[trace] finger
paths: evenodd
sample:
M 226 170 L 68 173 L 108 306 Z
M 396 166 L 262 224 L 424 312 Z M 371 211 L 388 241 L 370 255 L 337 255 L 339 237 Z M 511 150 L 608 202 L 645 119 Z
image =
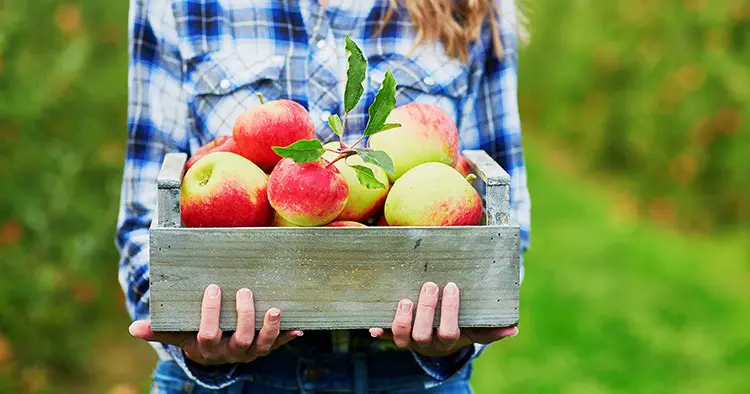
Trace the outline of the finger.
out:
M 369 331 L 370 335 L 374 338 L 389 339 L 382 336 L 385 334 L 385 330 L 381 328 L 370 328 Z M 393 337 L 391 336 L 390 336 L 391 338 Z
M 245 353 L 252 345 L 255 335 L 255 317 L 253 301 L 253 294 L 248 288 L 243 288 L 238 291 L 236 295 L 237 324 L 235 332 L 230 339 L 228 345 L 230 353 L 235 357 L 244 357 Z
M 437 332 L 437 338 L 443 349 L 451 349 L 456 343 L 460 336 L 460 331 L 458 321 L 460 299 L 459 290 L 455 283 L 450 282 L 444 287 L 441 305 L 441 312 L 440 323 Z
M 205 289 L 202 305 L 200 327 L 197 336 L 198 348 L 201 355 L 205 358 L 210 359 L 218 357 L 220 352 L 220 345 L 222 337 L 222 332 L 219 327 L 219 323 L 221 302 L 221 289 L 216 285 L 212 284 Z
M 268 354 L 272 348 L 280 332 L 281 311 L 276 308 L 271 308 L 266 312 L 263 325 L 259 333 L 258 334 L 254 349 L 256 356 L 264 356 Z
M 182 332 L 152 332 L 150 322 L 145 320 L 140 320 L 132 323 L 129 327 L 129 332 L 132 336 L 151 342 L 158 342 L 166 344 L 176 345 L 182 347 L 187 342 L 193 338 L 192 333 Z
M 273 346 L 272 345 L 272 350 L 276 349 L 281 346 L 285 344 L 298 337 L 303 336 L 304 332 L 300 330 L 292 330 L 290 331 L 284 331 L 280 333 Z
M 417 306 L 416 315 L 414 319 L 414 327 L 412 331 L 412 337 L 418 346 L 426 346 L 430 345 L 432 341 L 434 320 L 435 312 L 438 300 L 438 286 L 432 282 L 428 282 L 423 285 Z
M 413 305 L 412 301 L 407 299 L 402 299 L 399 303 L 395 317 L 391 327 L 394 343 L 400 347 L 408 347 L 411 342 L 412 315 Z
M 465 329 L 464 334 L 473 342 L 483 344 L 487 344 L 509 337 L 515 337 L 518 333 L 518 328 L 514 326 L 512 327 L 488 328 L 483 328 Z

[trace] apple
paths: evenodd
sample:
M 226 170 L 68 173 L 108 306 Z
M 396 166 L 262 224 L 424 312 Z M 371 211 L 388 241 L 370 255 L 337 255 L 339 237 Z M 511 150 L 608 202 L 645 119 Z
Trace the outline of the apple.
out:
M 328 224 L 327 227 L 367 227 L 367 226 L 361 223 L 353 221 L 335 221 Z
M 214 152 L 206 155 L 195 163 L 185 174 L 181 187 L 181 216 L 183 224 L 187 227 L 256 227 L 269 225 L 273 214 L 267 195 L 268 176 L 255 164 L 241 156 L 228 152 Z
M 457 163 L 454 168 L 465 178 L 471 174 L 473 173 L 468 163 L 463 156 L 464 155 L 459 154 L 458 158 Z
M 385 205 L 385 215 L 387 223 L 391 226 L 454 226 L 479 225 L 482 217 L 482 205 L 480 196 L 467 180 L 451 166 L 441 163 L 425 163 L 411 169 L 395 182 L 387 198 Z
M 270 174 L 268 185 L 268 198 L 271 205 L 286 221 L 298 226 L 317 226 L 326 224 L 332 221 L 343 211 L 348 199 L 349 191 L 345 178 L 335 166 L 331 166 L 327 160 L 320 158 L 315 161 L 297 164 L 291 159 L 287 158 L 279 161 Z
M 314 139 L 316 134 L 313 122 L 307 110 L 301 105 L 293 101 L 284 99 L 266 102 L 245 112 L 236 119 L 233 129 L 233 136 L 239 154 L 250 160 L 268 173 L 282 158 L 271 149 L 275 146 L 286 147 L 301 139 Z
M 342 221 L 363 221 L 372 216 L 383 206 L 387 195 L 390 188 L 390 184 L 387 173 L 380 167 L 376 165 L 364 162 L 360 157 L 356 155 L 337 161 L 334 165 L 344 177 L 349 189 L 349 199 L 344 209 L 335 220 Z M 357 178 L 355 170 L 349 165 L 361 165 L 371 168 L 376 179 L 385 185 L 385 189 L 370 189 L 362 185 Z M 322 157 L 329 161 L 333 161 L 338 155 L 333 152 L 327 151 Z M 323 146 L 329 149 L 335 149 L 339 146 L 339 142 L 332 142 Z
M 454 122 L 447 113 L 435 105 L 418 103 L 412 103 L 395 108 L 387 118 L 387 123 L 398 123 L 400 127 L 380 132 L 370 137 L 369 142 L 371 148 L 385 151 L 393 161 L 395 170 L 393 176 L 389 175 L 389 179 L 393 182 L 409 170 L 421 164 L 429 162 L 440 162 L 452 167 L 457 163 L 459 152 L 459 138 L 457 128 Z
M 282 216 L 277 213 L 274 213 L 273 219 L 271 225 L 271 226 L 276 227 L 299 227 L 292 223 L 285 220 Z
M 186 164 L 186 170 L 188 170 L 199 160 L 206 155 L 213 152 L 229 152 L 236 153 L 236 146 L 232 137 L 233 136 L 219 136 L 197 150 L 189 159 Z

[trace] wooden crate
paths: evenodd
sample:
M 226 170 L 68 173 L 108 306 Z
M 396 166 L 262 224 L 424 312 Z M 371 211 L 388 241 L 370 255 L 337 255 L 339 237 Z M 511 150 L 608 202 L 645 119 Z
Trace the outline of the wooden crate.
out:
M 416 302 L 422 283 L 432 281 L 443 287 L 449 281 L 456 282 L 461 292 L 459 323 L 461 327 L 497 327 L 517 324 L 519 316 L 519 227 L 510 219 L 509 176 L 485 151 L 463 151 L 464 155 L 473 170 L 486 187 L 485 212 L 486 225 L 466 227 L 212 228 L 182 228 L 180 217 L 180 185 L 184 172 L 186 154 L 167 154 L 158 179 L 158 206 L 150 236 L 150 300 L 151 322 L 153 331 L 198 331 L 201 302 L 204 288 L 213 282 L 222 288 L 221 329 L 232 330 L 236 327 L 235 292 L 244 286 L 254 291 L 257 327 L 262 324 L 263 312 L 272 307 L 282 309 L 282 329 L 360 329 L 390 326 L 399 300 L 407 297 Z

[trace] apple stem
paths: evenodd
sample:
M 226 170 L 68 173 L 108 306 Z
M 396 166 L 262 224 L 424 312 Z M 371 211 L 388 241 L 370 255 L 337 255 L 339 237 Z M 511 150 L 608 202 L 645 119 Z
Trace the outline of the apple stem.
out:
M 344 111 L 342 122 L 342 126 L 340 136 L 339 135 L 340 141 L 340 147 L 343 149 L 347 147 L 344 143 L 343 137 L 345 133 L 347 117 L 348 113 Z
M 334 164 L 335 163 L 340 160 L 356 154 L 356 151 L 352 150 L 345 150 L 347 151 L 340 152 L 339 156 L 337 157 L 329 163 L 326 167 L 327 168 Z
M 259 91 L 256 95 L 258 98 L 261 104 L 265 104 L 265 100 L 263 94 L 260 92 Z

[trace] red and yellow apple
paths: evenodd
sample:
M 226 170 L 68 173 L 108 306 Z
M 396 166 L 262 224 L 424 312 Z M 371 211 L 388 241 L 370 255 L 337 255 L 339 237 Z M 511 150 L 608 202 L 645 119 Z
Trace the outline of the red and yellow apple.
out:
M 335 221 L 328 224 L 327 227 L 367 227 L 366 225 L 355 221 Z
M 467 180 L 452 167 L 442 163 L 424 163 L 408 171 L 394 183 L 385 203 L 385 217 L 389 226 L 454 226 L 479 225 L 482 217 L 482 205 L 480 196 Z
M 206 155 L 213 152 L 228 152 L 237 153 L 235 144 L 232 136 L 219 136 L 197 150 L 189 159 L 186 164 L 186 170 L 188 170 L 199 160 Z
M 282 216 L 277 213 L 274 213 L 273 219 L 271 225 L 273 227 L 299 227 L 292 223 L 285 220 Z
M 436 162 L 443 163 L 452 167 L 457 163 L 459 152 L 459 138 L 457 128 L 454 122 L 447 113 L 437 106 L 429 104 L 413 103 L 395 108 L 387 118 L 387 123 L 397 123 L 402 126 L 378 133 L 370 137 L 369 142 L 371 148 L 385 151 L 393 161 L 395 170 L 393 176 L 388 175 L 392 182 L 409 170 L 421 164 L 429 162 Z
M 345 178 L 335 166 L 328 166 L 329 162 L 321 158 L 313 162 L 297 164 L 291 159 L 286 158 L 280 161 L 274 168 L 269 177 L 268 190 L 268 198 L 271 205 L 282 218 L 296 226 L 318 226 L 326 224 L 332 221 L 343 211 L 348 199 L 349 191 Z
M 473 173 L 468 163 L 463 156 L 464 155 L 459 154 L 458 158 L 457 163 L 454 168 L 465 178 L 471 174 Z
M 309 113 L 302 105 L 290 100 L 276 100 L 264 103 L 247 111 L 238 117 L 233 128 L 233 136 L 239 154 L 250 160 L 267 172 L 271 170 L 282 158 L 271 149 L 275 146 L 286 147 L 301 139 L 315 139 L 315 128 Z
M 363 221 L 372 216 L 383 206 L 386 197 L 390 188 L 390 184 L 387 173 L 380 167 L 376 165 L 364 162 L 360 157 L 356 155 L 337 161 L 334 165 L 344 177 L 349 189 L 349 198 L 344 209 L 335 220 L 342 221 Z M 350 165 L 361 165 L 371 168 L 376 179 L 385 185 L 385 189 L 370 189 L 362 185 L 359 181 L 355 171 Z M 333 152 L 327 151 L 323 156 L 326 160 L 332 161 L 339 155 Z M 323 146 L 329 149 L 338 148 L 339 142 L 332 142 Z
M 181 216 L 183 224 L 187 227 L 251 227 L 266 226 L 270 224 L 273 212 L 268 201 L 267 192 L 268 176 L 257 166 L 243 157 L 231 152 L 214 152 L 206 155 L 195 163 L 185 174 L 181 187 Z

